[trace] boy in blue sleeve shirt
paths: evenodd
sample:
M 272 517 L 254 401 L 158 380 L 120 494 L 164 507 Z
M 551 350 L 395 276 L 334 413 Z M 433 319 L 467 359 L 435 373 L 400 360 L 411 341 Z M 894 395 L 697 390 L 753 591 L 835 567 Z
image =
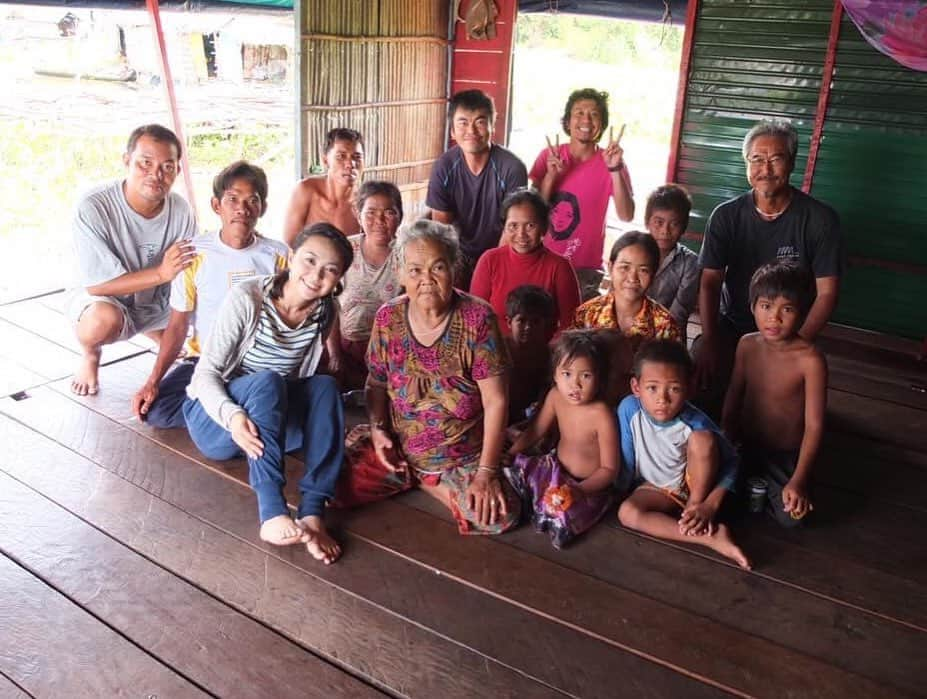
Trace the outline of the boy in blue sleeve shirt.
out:
M 704 545 L 733 560 L 743 568 L 749 569 L 750 562 L 731 537 L 728 527 L 714 521 L 726 491 L 733 488 L 737 473 L 736 451 L 707 416 L 688 402 L 693 367 L 685 347 L 677 342 L 664 340 L 646 343 L 636 355 L 631 383 L 632 394 L 624 399 L 618 409 L 622 455 L 622 485 L 633 489 L 618 511 L 619 521 L 625 526 L 659 538 Z

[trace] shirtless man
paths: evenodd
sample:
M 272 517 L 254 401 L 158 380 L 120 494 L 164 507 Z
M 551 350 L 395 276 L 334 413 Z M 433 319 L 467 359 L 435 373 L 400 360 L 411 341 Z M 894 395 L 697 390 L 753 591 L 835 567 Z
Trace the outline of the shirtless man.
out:
M 195 220 L 187 203 L 179 194 L 169 192 L 180 169 L 181 144 L 174 133 L 163 126 L 152 124 L 136 128 L 130 136 L 123 159 L 126 169 L 126 179 L 95 187 L 78 202 L 72 227 L 80 285 L 69 299 L 67 312 L 83 351 L 82 359 L 72 381 L 71 390 L 77 395 L 92 395 L 98 392 L 98 372 L 102 346 L 142 333 L 159 342 L 170 315 L 169 298 L 171 280 L 192 263 L 195 252 L 190 240 L 196 232 Z
M 288 206 L 284 227 L 284 241 L 291 246 L 294 239 L 305 227 L 318 222 L 326 222 L 335 226 L 347 236 L 357 235 L 361 232 L 354 205 L 356 185 L 360 182 L 363 169 L 364 146 L 361 134 L 356 129 L 336 128 L 328 132 L 322 161 L 327 171 L 325 177 L 308 177 L 300 181 L 295 187 Z
M 742 439 L 744 448 L 744 471 L 764 477 L 767 483 L 768 511 L 782 526 L 795 526 L 812 508 L 808 490 L 810 472 L 821 444 L 826 403 L 827 368 L 825 359 L 813 344 L 798 334 L 811 305 L 812 278 L 807 271 L 793 264 L 776 263 L 763 266 L 753 276 L 750 289 L 750 303 L 759 332 L 744 336 L 737 346 L 732 380 L 724 403 L 723 430 L 733 439 Z

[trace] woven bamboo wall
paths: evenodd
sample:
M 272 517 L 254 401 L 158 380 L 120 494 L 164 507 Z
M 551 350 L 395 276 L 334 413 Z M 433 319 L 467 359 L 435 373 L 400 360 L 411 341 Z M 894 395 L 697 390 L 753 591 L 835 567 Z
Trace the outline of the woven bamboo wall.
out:
M 302 65 L 301 124 L 306 169 L 320 166 L 325 134 L 333 127 L 346 127 L 360 130 L 366 143 L 365 179 L 389 179 L 405 190 L 414 190 L 416 184 L 427 180 L 433 161 L 443 152 L 446 118 L 449 3 L 440 1 L 394 0 L 302 0 L 300 23 L 303 57 Z

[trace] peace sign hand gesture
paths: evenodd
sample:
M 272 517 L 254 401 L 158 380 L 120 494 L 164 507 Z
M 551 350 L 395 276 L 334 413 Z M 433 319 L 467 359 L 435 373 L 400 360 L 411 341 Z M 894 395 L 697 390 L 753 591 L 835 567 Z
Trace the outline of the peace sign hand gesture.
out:
M 559 154 L 559 133 L 556 137 L 556 144 L 552 144 L 550 138 L 545 135 L 548 148 L 547 167 L 547 175 L 557 177 L 564 171 L 564 164 Z
M 608 144 L 603 152 L 603 156 L 607 168 L 611 171 L 621 170 L 623 163 L 623 150 L 620 145 L 621 140 L 625 132 L 626 124 L 622 124 L 617 139 L 613 139 L 613 127 L 609 127 L 609 137 Z

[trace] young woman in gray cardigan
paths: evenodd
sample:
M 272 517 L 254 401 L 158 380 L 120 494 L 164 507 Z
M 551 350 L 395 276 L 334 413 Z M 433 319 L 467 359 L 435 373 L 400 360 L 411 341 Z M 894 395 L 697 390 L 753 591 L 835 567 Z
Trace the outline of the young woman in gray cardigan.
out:
M 262 539 L 276 545 L 305 543 L 311 555 L 327 564 L 334 562 L 342 551 L 328 533 L 323 522 L 324 503 L 332 497 L 344 454 L 344 417 L 339 391 L 333 377 L 315 374 L 323 346 L 338 313 L 335 298 L 342 290 L 341 279 L 353 260 L 352 248 L 337 228 L 320 222 L 298 234 L 289 257 L 289 269 L 274 276 L 252 278 L 234 287 L 224 301 L 191 380 L 183 410 L 189 432 L 197 447 L 210 459 L 223 460 L 244 455 L 248 458 L 250 483 L 257 496 Z M 305 448 L 305 472 L 299 483 L 301 499 L 296 520 L 291 517 L 284 496 L 284 453 L 302 444 Z

